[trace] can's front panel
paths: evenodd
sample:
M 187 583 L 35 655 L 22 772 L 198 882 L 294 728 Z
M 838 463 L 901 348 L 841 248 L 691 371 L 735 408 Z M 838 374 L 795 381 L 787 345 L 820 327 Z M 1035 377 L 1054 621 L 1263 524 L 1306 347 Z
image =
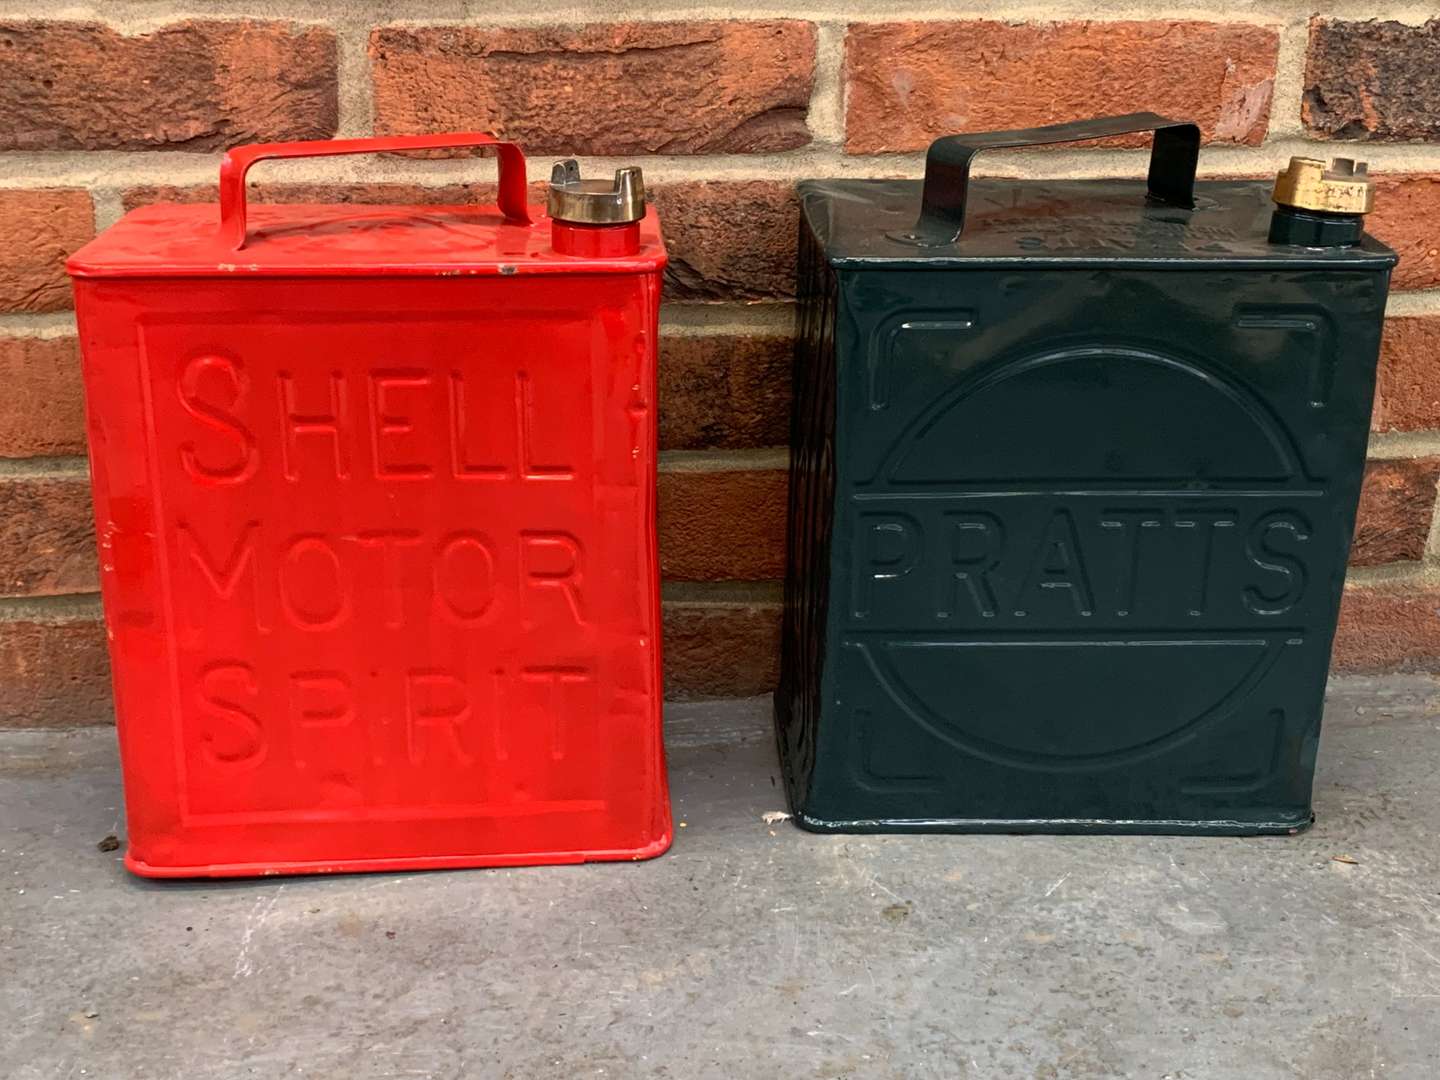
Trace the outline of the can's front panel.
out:
M 652 854 L 667 842 L 669 826 L 659 731 L 658 606 L 653 529 L 655 282 L 651 274 L 599 278 L 81 283 L 79 293 L 106 608 L 111 631 L 134 868 L 156 874 L 562 861 Z
M 842 273 L 836 451 L 838 472 L 823 716 L 805 815 L 815 826 L 1281 830 L 1306 824 L 1324 684 L 1361 476 L 1385 286 L 1385 272 L 1009 271 Z

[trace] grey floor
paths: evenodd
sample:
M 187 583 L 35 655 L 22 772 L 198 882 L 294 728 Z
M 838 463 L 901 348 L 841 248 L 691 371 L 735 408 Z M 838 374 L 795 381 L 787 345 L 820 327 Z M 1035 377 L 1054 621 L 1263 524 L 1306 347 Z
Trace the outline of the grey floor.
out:
M 131 877 L 96 842 L 122 825 L 112 732 L 0 734 L 0 1076 L 10 1078 L 431 1077 L 903 1078 L 1434 1078 L 1440 1075 L 1440 682 L 1424 678 L 1341 681 L 1332 688 L 1316 790 L 1318 826 L 1297 838 L 818 837 L 761 818 L 783 805 L 763 701 L 673 707 L 669 719 L 673 794 L 681 832 L 670 854 L 650 864 L 154 885 Z

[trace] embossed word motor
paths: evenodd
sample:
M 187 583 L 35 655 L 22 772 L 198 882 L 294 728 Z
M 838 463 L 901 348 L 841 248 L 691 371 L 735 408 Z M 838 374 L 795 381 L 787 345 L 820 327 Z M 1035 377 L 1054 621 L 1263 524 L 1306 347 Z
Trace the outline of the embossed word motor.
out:
M 788 575 L 777 722 L 787 790 L 799 823 L 815 830 L 1288 833 L 1307 826 L 1326 674 L 1362 477 L 1383 312 L 1394 255 L 1362 230 L 1373 192 L 1363 164 L 1295 159 L 1274 183 L 1196 180 L 1197 126 L 1142 114 L 1051 127 L 940 138 L 929 150 L 924 181 L 810 181 L 800 184 L 803 216 Z M 1154 132 L 1147 181 L 971 181 L 970 162 L 982 150 L 1130 135 Z
M 614 182 L 581 181 L 573 161 L 556 167 L 547 209 L 526 206 L 525 159 L 513 145 L 473 134 L 248 146 L 226 155 L 218 206 L 156 206 L 135 211 L 71 259 L 84 359 L 94 499 L 126 791 L 130 869 L 149 876 L 223 875 L 637 859 L 661 853 L 671 836 L 660 726 L 660 628 L 654 514 L 656 327 L 664 248 L 637 170 L 622 170 Z M 246 206 L 246 171 L 262 159 L 484 146 L 499 154 L 498 209 L 481 206 Z

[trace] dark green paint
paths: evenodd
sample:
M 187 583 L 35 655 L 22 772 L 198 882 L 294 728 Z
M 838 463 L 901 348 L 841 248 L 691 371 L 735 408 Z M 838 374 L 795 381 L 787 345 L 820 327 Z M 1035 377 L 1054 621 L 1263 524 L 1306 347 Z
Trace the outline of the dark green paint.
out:
M 1329 250 L 1271 244 L 1268 186 L 1250 182 L 1198 183 L 1193 211 L 1146 202 L 1143 185 L 1122 181 L 1028 183 L 974 181 L 964 236 L 952 245 L 921 248 L 894 240 L 916 221 L 918 182 L 804 182 L 788 577 L 777 725 L 788 797 L 801 825 L 826 831 L 1290 832 L 1307 826 L 1324 686 L 1363 469 L 1383 311 L 1394 254 L 1371 239 Z

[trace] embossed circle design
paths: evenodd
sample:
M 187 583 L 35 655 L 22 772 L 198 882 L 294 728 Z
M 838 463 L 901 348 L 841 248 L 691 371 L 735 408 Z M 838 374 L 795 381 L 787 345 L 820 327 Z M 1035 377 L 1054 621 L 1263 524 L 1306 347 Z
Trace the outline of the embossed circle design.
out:
M 1088 448 L 1107 437 L 1105 408 L 1116 418 L 1141 407 L 1095 384 L 1097 373 L 1123 370 L 1129 380 L 1127 392 L 1133 396 L 1137 384 L 1153 386 L 1159 399 L 1185 401 L 1185 409 L 1154 416 L 1153 442 L 1132 448 L 1131 461 L 1151 463 L 1166 457 L 1190 459 L 1231 449 L 1229 458 L 1253 465 L 1242 474 L 1220 472 L 1216 481 L 1280 480 L 1299 472 L 1295 442 L 1279 419 L 1255 394 L 1199 357 L 1162 352 L 1121 342 L 1094 342 L 1033 352 L 998 361 L 957 385 L 915 416 L 892 441 L 877 475 L 893 486 L 950 481 L 961 484 L 979 477 L 915 475 L 942 459 L 956 459 L 947 444 L 963 435 L 967 445 L 984 448 L 987 462 L 1013 462 L 1015 471 L 985 478 L 1041 481 L 1057 477 L 1033 466 L 1037 441 L 1052 449 L 1061 447 L 1071 459 L 1054 462 L 1064 480 L 1083 478 L 1077 471 Z M 1051 417 L 1041 441 L 1036 439 L 1033 417 L 1010 400 L 1065 397 L 1068 383 L 1073 383 L 1074 414 Z M 1120 471 L 1119 476 L 1084 476 L 1092 480 L 1124 478 L 1165 479 L 1164 475 Z M 1187 472 L 1179 467 L 1170 473 L 1177 478 Z

